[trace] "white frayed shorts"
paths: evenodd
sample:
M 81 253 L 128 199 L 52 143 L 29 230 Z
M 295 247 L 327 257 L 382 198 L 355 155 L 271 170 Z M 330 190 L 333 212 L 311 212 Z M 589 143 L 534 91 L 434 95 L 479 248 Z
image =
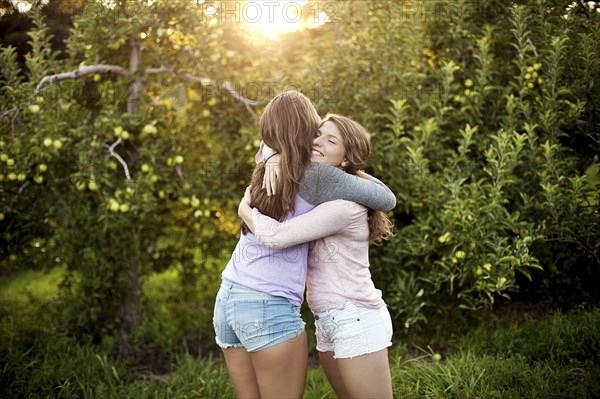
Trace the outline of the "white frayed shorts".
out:
M 371 309 L 358 306 L 351 302 L 346 302 L 344 309 L 333 309 L 314 315 L 316 330 L 317 350 L 321 352 L 333 352 L 333 358 L 350 358 L 376 352 L 390 346 L 393 330 L 390 313 L 385 305 L 378 309 Z

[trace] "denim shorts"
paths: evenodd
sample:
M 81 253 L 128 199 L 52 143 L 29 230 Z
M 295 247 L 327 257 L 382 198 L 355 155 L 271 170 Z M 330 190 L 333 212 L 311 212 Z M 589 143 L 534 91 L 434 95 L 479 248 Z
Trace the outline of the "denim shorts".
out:
M 259 351 L 286 341 L 294 341 L 304 330 L 305 324 L 300 315 L 300 306 L 294 305 L 286 298 L 275 296 L 246 287 L 223 278 L 221 286 L 216 298 L 213 321 L 216 343 L 222 348 L 244 348 L 249 352 Z
M 317 346 L 317 350 L 321 352 L 333 352 L 333 358 L 350 358 L 376 352 L 392 345 L 391 340 L 393 334 L 391 317 L 385 305 L 378 309 L 371 309 L 358 306 L 351 302 L 346 302 L 344 309 L 334 309 L 315 314 L 315 319 Z

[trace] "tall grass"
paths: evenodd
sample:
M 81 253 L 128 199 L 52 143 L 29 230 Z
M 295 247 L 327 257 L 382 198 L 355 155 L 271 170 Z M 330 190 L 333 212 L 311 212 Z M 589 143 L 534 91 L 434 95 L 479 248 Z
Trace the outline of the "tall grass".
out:
M 234 398 L 234 393 L 224 364 L 219 358 L 208 355 L 200 357 L 180 351 L 171 354 L 172 363 L 165 373 L 153 374 L 134 361 L 112 357 L 107 347 L 85 345 L 57 331 L 51 305 L 56 299 L 56 287 L 64 270 L 56 269 L 49 273 L 21 272 L 0 282 L 0 398 Z M 491 399 L 554 398 L 600 398 L 600 309 L 587 312 L 559 313 L 518 326 L 490 317 L 478 325 L 474 323 L 469 333 L 444 344 L 448 350 L 438 362 L 431 352 L 416 357 L 407 351 L 407 344 L 398 342 L 390 353 L 395 398 Z M 305 398 L 335 398 L 320 367 L 309 369 Z M 166 292 L 157 287 L 170 287 L 178 276 L 167 273 L 148 285 L 149 303 L 165 307 Z M 159 319 L 167 309 L 155 309 Z M 169 323 L 165 317 L 153 326 Z

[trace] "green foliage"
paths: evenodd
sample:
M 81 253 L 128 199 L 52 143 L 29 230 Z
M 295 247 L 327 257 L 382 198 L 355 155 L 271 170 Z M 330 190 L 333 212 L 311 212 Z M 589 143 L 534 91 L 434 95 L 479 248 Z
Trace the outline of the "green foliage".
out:
M 490 315 L 461 328 L 470 331 L 456 339 L 439 343 L 448 349 L 436 353 L 431 348 L 422 355 L 414 357 L 403 346 L 395 345 L 391 351 L 394 397 L 417 398 L 519 398 L 542 397 L 546 398 L 595 397 L 600 393 L 599 333 L 600 310 L 594 310 L 550 315 L 538 320 L 517 321 L 524 318 L 519 309 L 517 318 L 500 318 Z M 110 353 L 110 346 L 89 346 L 50 327 L 53 316 L 46 307 L 53 302 L 52 296 L 64 271 L 59 269 L 40 277 L 38 272 L 19 272 L 0 283 L 0 325 L 4 338 L 0 343 L 0 394 L 4 397 L 43 397 L 162 398 L 181 397 L 234 398 L 234 391 L 222 360 L 210 356 L 198 358 L 187 353 L 173 353 L 168 367 L 160 373 L 113 357 Z M 151 310 L 161 305 L 162 295 L 176 290 L 177 279 L 173 272 L 168 272 L 146 283 Z M 320 367 L 309 369 L 305 397 L 335 397 Z M 169 331 L 155 331 L 160 335 Z
M 559 367 L 584 367 L 588 364 L 598 366 L 600 362 L 600 351 L 598 337 L 598 327 L 600 311 L 597 309 L 589 312 L 577 311 L 567 314 L 558 313 L 540 320 L 529 321 L 520 326 L 516 323 L 507 325 L 496 320 L 478 328 L 462 337 L 455 343 L 455 347 L 469 346 L 474 352 L 499 357 L 503 356 L 508 357 L 519 355 L 532 364 L 546 363 Z
M 226 87 L 263 101 L 286 87 L 298 87 L 312 98 L 322 115 L 331 110 L 354 118 L 369 128 L 375 148 L 368 170 L 388 184 L 398 196 L 398 206 L 390 215 L 398 228 L 394 240 L 372 251 L 372 273 L 395 317 L 396 325 L 409 329 L 442 314 L 450 308 L 488 309 L 499 297 L 510 297 L 534 278 L 551 298 L 555 281 L 584 288 L 583 298 L 593 297 L 593 285 L 579 284 L 582 262 L 590 276 L 597 271 L 600 230 L 598 141 L 600 61 L 600 17 L 578 2 L 567 10 L 561 1 L 371 1 L 331 3 L 331 22 L 318 29 L 290 34 L 275 42 L 251 34 L 248 26 L 206 14 L 195 2 L 142 2 L 130 0 L 108 5 L 89 1 L 76 18 L 64 52 L 52 51 L 49 31 L 39 10 L 33 7 L 29 50 L 22 68 L 12 47 L 0 49 L 1 138 L 0 269 L 12 271 L 22 268 L 48 269 L 59 263 L 68 269 L 58 302 L 62 330 L 99 342 L 116 328 L 120 345 L 132 337 L 140 343 L 158 342 L 169 350 L 203 328 L 225 263 L 239 231 L 235 208 L 253 167 L 252 155 L 258 146 L 256 130 L 258 109 L 235 99 Z M 143 287 L 151 276 L 168 270 L 182 281 L 161 303 L 158 321 Z M 73 70 L 80 75 L 38 87 L 44 77 Z M 114 65 L 121 71 L 81 75 L 91 65 Z M 564 247 L 575 262 L 552 262 Z M 162 340 L 152 333 L 160 327 L 169 331 Z
M 247 74 L 248 64 L 228 73 L 225 65 L 236 63 L 236 52 L 221 46 L 233 29 L 209 25 L 200 7 L 181 2 L 144 5 L 130 0 L 112 8 L 90 1 L 77 17 L 66 45 L 67 58 L 57 62 L 58 53 L 50 49 L 48 29 L 38 8 L 32 10 L 35 27 L 30 33 L 32 50 L 25 56 L 27 73 L 23 78 L 13 48 L 2 49 L 2 103 L 13 107 L 4 114 L 0 125 L 2 154 L 2 189 L 0 193 L 2 244 L 0 259 L 2 270 L 51 267 L 55 263 L 66 265 L 69 271 L 61 288 L 62 326 L 68 332 L 98 340 L 116 328 L 122 345 L 142 322 L 142 278 L 172 267 L 181 269 L 182 298 L 186 303 L 199 302 L 204 313 L 218 285 L 220 271 L 227 260 L 223 254 L 232 248 L 238 226 L 233 207 L 251 172 L 250 154 L 258 145 L 255 129 L 255 112 L 234 99 L 220 84 L 224 81 L 251 82 L 260 67 Z M 132 75 L 109 74 L 105 71 L 39 86 L 43 78 L 53 74 L 75 71 L 96 63 L 134 70 Z M 149 68 L 163 68 L 161 73 L 144 73 Z M 192 56 L 185 55 L 191 45 L 195 50 Z M 137 47 L 145 50 L 136 59 Z M 187 19 L 175 22 L 182 15 Z
M 579 257 L 597 272 L 600 220 L 597 208 L 600 187 L 595 177 L 598 166 L 598 111 L 597 90 L 590 90 L 599 79 L 597 66 L 600 16 L 578 3 L 568 10 L 558 1 L 515 2 L 497 1 L 473 2 L 457 0 L 445 2 L 343 2 L 335 15 L 346 23 L 326 26 L 323 40 L 306 50 L 320 55 L 335 51 L 337 62 L 308 65 L 312 78 L 320 82 L 338 79 L 334 100 L 319 102 L 320 110 L 344 113 L 366 125 L 375 144 L 370 169 L 396 192 L 399 204 L 392 214 L 397 230 L 394 240 L 372 251 L 373 276 L 396 317 L 397 326 L 410 327 L 444 314 L 449 306 L 475 309 L 491 306 L 498 297 L 511 297 L 534 276 L 552 281 L 557 275 L 568 276 L 579 270 L 564 264 L 553 268 L 545 255 L 541 264 L 537 255 L 549 252 L 558 257 L 556 242 L 573 244 L 567 257 Z M 580 297 L 594 296 L 593 288 Z M 578 277 L 574 276 L 564 284 L 574 283 Z M 552 297 L 551 286 L 545 296 Z

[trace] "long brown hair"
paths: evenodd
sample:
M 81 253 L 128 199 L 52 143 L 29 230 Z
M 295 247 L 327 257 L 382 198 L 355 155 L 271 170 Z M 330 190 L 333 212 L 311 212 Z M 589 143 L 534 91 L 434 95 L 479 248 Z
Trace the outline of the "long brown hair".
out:
M 264 143 L 280 154 L 279 171 L 276 193 L 268 198 L 266 194 L 266 190 L 261 188 L 265 169 L 264 162 L 259 163 L 254 169 L 251 182 L 251 206 L 257 208 L 262 213 L 280 221 L 290 212 L 294 211 L 296 196 L 303 173 L 310 160 L 312 142 L 321 122 L 319 115 L 309 99 L 300 92 L 290 90 L 279 94 L 269 102 L 261 116 L 259 124 L 259 132 Z M 242 229 L 244 233 L 248 232 L 247 227 L 244 223 Z
M 357 122 L 347 117 L 330 113 L 323 120 L 322 124 L 329 121 L 335 124 L 339 131 L 342 139 L 345 151 L 345 157 L 346 165 L 342 167 L 348 174 L 358 175 L 371 153 L 371 147 L 369 134 L 365 128 Z M 369 208 L 368 211 L 369 236 L 369 244 L 380 244 L 382 240 L 389 240 L 393 235 L 393 224 L 387 215 L 383 212 L 379 211 L 375 211 Z

